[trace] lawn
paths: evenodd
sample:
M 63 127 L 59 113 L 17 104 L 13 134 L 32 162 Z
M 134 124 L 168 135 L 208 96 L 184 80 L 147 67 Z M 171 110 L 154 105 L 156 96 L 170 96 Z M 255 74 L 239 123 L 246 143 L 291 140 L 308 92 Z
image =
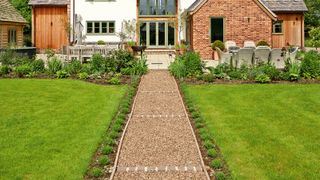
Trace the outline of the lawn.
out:
M 103 86 L 72 80 L 0 80 L 0 179 L 82 179 L 94 153 L 113 116 L 117 110 L 120 100 L 123 96 L 126 90 L 126 86 Z
M 187 85 L 187 94 L 199 108 L 202 115 L 208 125 L 211 135 L 215 138 L 230 169 L 233 179 L 320 179 L 320 85 L 194 85 L 196 86 Z

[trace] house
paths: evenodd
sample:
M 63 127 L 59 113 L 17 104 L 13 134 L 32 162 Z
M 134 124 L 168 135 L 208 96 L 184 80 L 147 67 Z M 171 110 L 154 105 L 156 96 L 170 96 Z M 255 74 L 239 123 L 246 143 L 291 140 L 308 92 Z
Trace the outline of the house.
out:
M 0 0 L 0 48 L 6 48 L 14 46 L 15 47 L 22 47 L 23 45 L 23 29 L 27 22 L 12 5 L 9 1 L 10 0 Z
M 39 39 L 55 38 L 60 34 L 67 34 L 62 32 L 66 30 L 66 25 L 65 27 L 52 25 L 52 21 L 47 21 L 46 16 L 38 21 L 37 18 L 41 12 L 37 13 L 37 8 L 51 8 L 63 5 L 64 11 L 63 17 L 68 16 L 70 25 L 68 38 L 64 36 L 59 36 L 65 42 L 92 44 L 102 41 L 109 43 L 119 43 L 121 40 L 119 33 L 124 30 L 124 20 L 130 21 L 135 20 L 136 24 L 134 40 L 139 44 L 146 45 L 149 50 L 158 49 L 171 49 L 182 40 L 186 40 L 190 44 L 191 48 L 200 53 L 203 59 L 212 59 L 212 54 L 211 43 L 215 40 L 220 40 L 224 41 L 231 40 L 235 41 L 241 46 L 245 40 L 251 40 L 257 42 L 262 40 L 266 41 L 274 47 L 280 48 L 290 45 L 297 45 L 303 47 L 304 43 L 304 13 L 307 9 L 303 0 L 72 0 L 69 2 L 66 0 L 31 0 L 30 3 L 34 8 L 34 13 L 33 18 L 35 21 L 35 42 Z M 54 31 L 40 30 L 47 27 L 48 25 L 36 26 L 40 23 L 49 22 L 49 28 L 54 26 Z M 38 46 L 36 42 L 36 46 L 40 48 L 48 48 L 49 43 L 44 46 Z M 58 13 L 52 13 L 51 18 L 52 20 Z M 39 34 L 39 32 L 50 32 L 46 33 Z M 45 10 L 46 14 L 50 11 Z M 63 4 L 56 4 L 59 2 Z
M 71 33 L 70 22 L 69 24 L 70 11 L 69 0 L 30 0 L 28 4 L 32 6 L 32 44 L 39 49 L 49 49 L 47 48 L 56 49 L 60 49 L 64 46 L 69 45 L 69 34 Z
M 304 46 L 304 12 L 308 10 L 303 0 L 197 0 L 188 8 L 186 17 L 188 26 L 186 33 L 187 41 L 190 42 L 191 48 L 200 53 L 201 57 L 204 59 L 212 59 L 212 51 L 210 44 L 216 40 L 226 41 L 231 40 L 236 41 L 237 44 L 241 46 L 246 40 L 251 40 L 257 42 L 263 40 L 269 44 L 276 48 L 281 48 L 290 45 Z

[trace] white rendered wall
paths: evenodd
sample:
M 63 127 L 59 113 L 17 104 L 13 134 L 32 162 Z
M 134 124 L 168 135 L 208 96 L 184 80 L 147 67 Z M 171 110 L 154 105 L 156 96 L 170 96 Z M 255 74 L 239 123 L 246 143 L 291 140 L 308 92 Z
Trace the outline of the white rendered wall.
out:
M 186 9 L 190 7 L 192 3 L 193 3 L 197 0 L 180 0 L 180 8 L 179 8 L 182 12 Z
M 89 1 L 85 0 L 75 0 L 75 14 L 81 15 L 82 19 L 82 23 L 84 27 L 83 33 L 86 37 L 85 42 L 96 42 L 100 40 L 107 42 L 119 42 L 120 38 L 116 35 L 86 35 L 86 21 L 115 21 L 115 26 L 116 32 L 121 32 L 121 28 L 123 20 L 132 20 L 136 18 L 136 0 L 93 0 Z M 71 15 L 71 23 L 73 21 Z M 70 9 L 73 10 L 73 8 Z

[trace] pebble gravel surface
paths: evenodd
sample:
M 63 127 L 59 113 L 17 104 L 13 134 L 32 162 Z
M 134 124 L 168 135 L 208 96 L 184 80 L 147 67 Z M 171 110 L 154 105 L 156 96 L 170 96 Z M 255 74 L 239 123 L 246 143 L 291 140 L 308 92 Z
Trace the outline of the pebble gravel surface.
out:
M 203 168 L 201 156 L 198 149 L 197 143 L 193 135 L 193 131 L 186 116 L 182 100 L 174 78 L 166 71 L 150 71 L 147 75 L 143 76 L 139 86 L 132 116 L 130 120 L 126 131 L 124 135 L 116 166 L 116 170 L 113 179 L 203 179 L 207 179 L 207 174 Z

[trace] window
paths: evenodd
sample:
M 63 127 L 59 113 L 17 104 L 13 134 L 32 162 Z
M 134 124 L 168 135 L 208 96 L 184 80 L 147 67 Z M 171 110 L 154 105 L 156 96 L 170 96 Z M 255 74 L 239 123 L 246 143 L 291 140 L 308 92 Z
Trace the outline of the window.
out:
M 174 15 L 176 14 L 176 0 L 140 0 L 139 3 L 139 15 L 156 15 L 161 16 Z
M 211 25 L 210 29 L 211 43 L 212 43 L 217 40 L 219 40 L 223 42 L 224 40 L 224 22 L 223 18 L 217 18 L 213 17 L 215 18 L 211 18 Z
M 114 34 L 115 32 L 115 22 L 113 21 L 100 21 L 102 22 L 97 21 L 93 22 L 89 21 L 87 23 L 87 34 Z
M 274 22 L 273 23 L 273 33 L 283 33 L 283 28 L 282 27 L 283 21 L 276 21 Z
M 15 45 L 17 43 L 16 36 L 16 29 L 9 29 L 8 32 L 8 43 L 11 45 Z

